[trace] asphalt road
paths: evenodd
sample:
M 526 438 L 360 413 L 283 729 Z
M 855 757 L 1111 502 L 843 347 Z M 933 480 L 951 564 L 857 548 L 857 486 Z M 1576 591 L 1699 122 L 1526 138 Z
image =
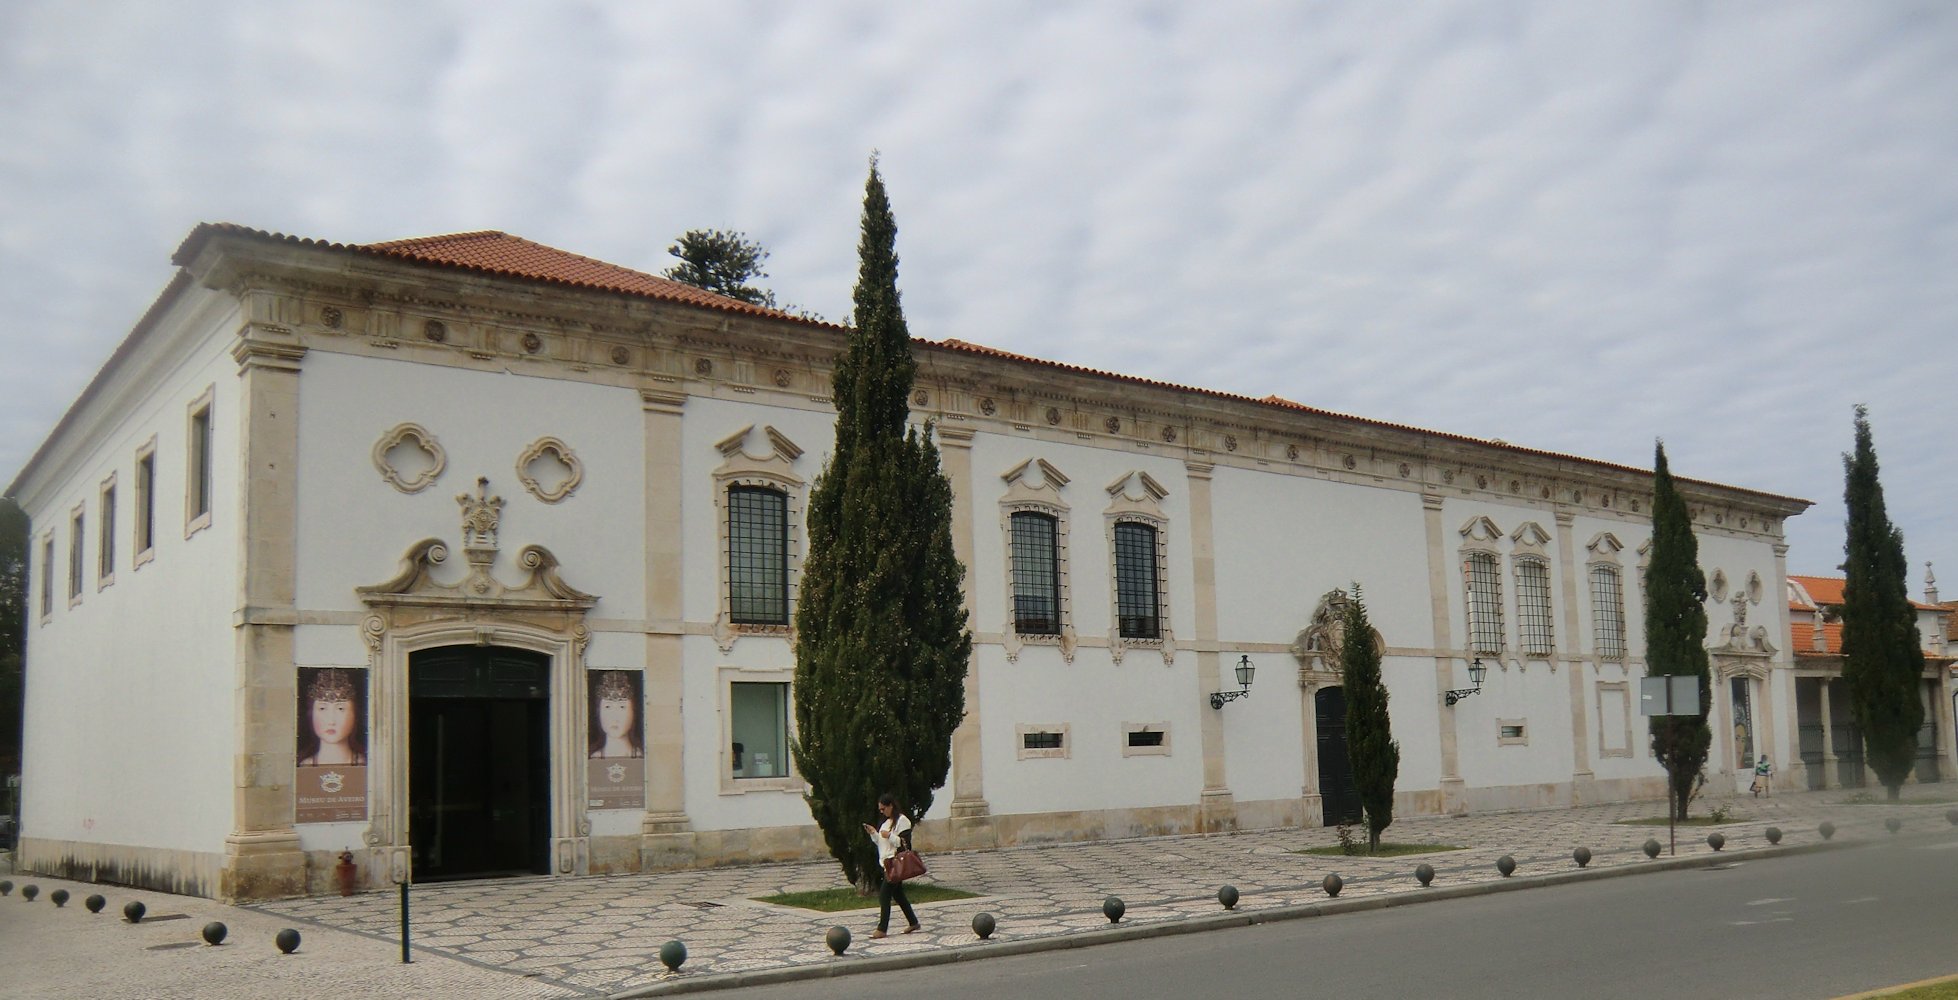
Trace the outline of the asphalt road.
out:
M 1051 998 L 1127 1000 L 1160 997 L 1377 997 L 1520 998 L 1827 998 L 1958 972 L 1958 829 L 1946 829 L 1853 848 L 1696 870 L 1643 875 L 1118 944 L 748 989 L 741 996 L 760 998 Z

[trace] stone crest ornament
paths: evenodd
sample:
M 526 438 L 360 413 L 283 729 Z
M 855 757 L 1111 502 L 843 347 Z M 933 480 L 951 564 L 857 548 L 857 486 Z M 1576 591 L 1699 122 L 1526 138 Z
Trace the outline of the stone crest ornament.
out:
M 476 496 L 472 497 L 467 493 L 458 494 L 455 498 L 462 510 L 462 531 L 465 548 L 486 548 L 492 552 L 496 549 L 500 514 L 504 501 L 500 496 L 492 496 L 487 493 L 488 477 L 478 477 Z
M 1356 468 L 1357 464 L 1355 457 L 1349 454 L 1344 457 L 1342 463 L 1344 467 L 1350 470 Z
M 1165 426 L 1162 430 L 1161 435 L 1163 440 L 1167 443 L 1172 443 L 1176 441 L 1177 437 L 1177 431 L 1175 427 L 1171 426 Z
M 341 310 L 333 306 L 325 306 L 320 310 L 321 324 L 329 328 L 337 330 L 341 326 L 343 319 Z
M 1288 460 L 1293 461 L 1298 461 L 1301 453 L 1299 446 L 1295 444 L 1287 446 L 1286 452 Z
M 786 369 L 776 369 L 773 376 L 774 384 L 781 388 L 786 388 L 791 384 L 792 376 L 790 372 Z
M 1225 449 L 1229 452 L 1235 452 L 1238 448 L 1238 439 L 1233 435 L 1226 434 L 1224 438 L 1224 443 Z
M 536 354 L 542 349 L 542 338 L 534 332 L 525 332 L 520 339 L 522 348 L 527 354 Z
M 1109 433 L 1119 433 L 1121 424 L 1119 417 L 1110 416 L 1105 419 L 1104 426 Z
M 694 361 L 693 369 L 696 374 L 704 376 L 712 373 L 713 369 L 713 364 L 711 360 L 706 358 L 699 358 Z
M 631 357 L 630 352 L 625 346 L 614 346 L 610 352 L 611 361 L 616 365 L 625 365 L 629 362 Z
M 913 399 L 913 405 L 922 407 L 928 405 L 929 401 L 929 395 L 926 390 L 920 389 L 915 392 Z
M 1301 687 L 1309 689 L 1321 684 L 1339 684 L 1341 667 L 1339 660 L 1345 637 L 1345 614 L 1351 598 L 1343 589 L 1336 588 L 1323 595 L 1311 616 L 1308 626 L 1299 632 L 1289 651 L 1300 664 L 1299 682 Z M 1385 641 L 1376 628 L 1370 636 L 1376 650 L 1385 655 Z
M 423 332 L 425 339 L 435 343 L 444 343 L 447 338 L 446 324 L 438 320 L 429 320 L 424 323 Z

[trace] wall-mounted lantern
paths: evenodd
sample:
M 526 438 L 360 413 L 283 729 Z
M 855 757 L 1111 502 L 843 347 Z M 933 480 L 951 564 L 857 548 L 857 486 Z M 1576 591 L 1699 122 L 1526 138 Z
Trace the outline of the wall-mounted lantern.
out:
M 1446 691 L 1444 697 L 1446 705 L 1453 706 L 1461 699 L 1480 692 L 1488 669 L 1477 656 L 1468 668 L 1473 687 L 1465 689 L 1455 689 Z
M 1210 703 L 1213 709 L 1220 709 L 1226 702 L 1247 696 L 1256 670 L 1249 659 L 1248 654 L 1244 654 L 1235 668 L 1236 677 L 1242 689 L 1234 692 L 1215 692 L 1210 695 Z

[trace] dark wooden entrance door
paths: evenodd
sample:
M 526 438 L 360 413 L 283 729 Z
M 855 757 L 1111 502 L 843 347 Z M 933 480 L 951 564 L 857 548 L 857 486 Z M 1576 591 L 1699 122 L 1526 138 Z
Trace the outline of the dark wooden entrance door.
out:
M 1364 817 L 1351 769 L 1347 743 L 1344 694 L 1342 687 L 1321 687 L 1315 695 L 1319 789 L 1322 797 L 1323 825 L 1332 826 L 1342 823 L 1360 823 Z
M 437 648 L 411 654 L 409 668 L 410 832 L 416 881 L 548 873 L 549 827 L 548 656 L 523 650 L 470 646 Z

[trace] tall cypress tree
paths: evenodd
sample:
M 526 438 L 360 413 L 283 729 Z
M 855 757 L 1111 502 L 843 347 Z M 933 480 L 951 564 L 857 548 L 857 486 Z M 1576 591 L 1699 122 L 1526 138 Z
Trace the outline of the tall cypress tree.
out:
M 1393 822 L 1393 800 L 1400 756 L 1399 744 L 1392 739 L 1387 690 L 1381 676 L 1381 658 L 1367 614 L 1360 585 L 1356 582 L 1343 614 L 1340 655 L 1349 761 L 1366 820 L 1370 853 L 1378 850 L 1381 832 Z
M 1844 600 L 1842 611 L 1843 676 L 1854 716 L 1864 740 L 1867 763 L 1887 790 L 1889 799 L 1896 800 L 1914 765 L 1917 734 L 1924 721 L 1919 693 L 1924 666 L 1914 611 L 1908 598 L 1902 534 L 1888 519 L 1865 406 L 1855 407 L 1855 452 L 1844 456 L 1847 523 Z
M 808 508 L 808 547 L 796 616 L 795 759 L 810 789 L 805 797 L 830 852 L 851 882 L 866 892 L 882 880 L 872 847 L 860 825 L 874 818 L 878 795 L 890 791 L 913 819 L 923 816 L 949 772 L 952 733 L 964 717 L 963 686 L 971 649 L 961 591 L 963 569 L 953 552 L 951 530 L 952 489 L 941 468 L 930 428 L 907 427 L 909 397 L 916 369 L 896 282 L 895 222 L 874 158 L 864 198 L 854 327 L 833 373 L 833 398 L 838 411 L 834 450 L 811 491 Z
M 1662 442 L 1656 445 L 1651 547 L 1646 577 L 1646 614 L 1647 673 L 1651 676 L 1692 676 L 1698 678 L 1701 695 L 1698 716 L 1653 717 L 1650 721 L 1656 756 L 1667 769 L 1676 819 L 1686 819 L 1691 792 L 1705 765 L 1711 745 L 1711 730 L 1706 722 L 1712 699 L 1709 664 L 1705 644 L 1707 626 L 1705 575 L 1697 562 L 1697 541 L 1692 531 L 1689 509 L 1674 486 Z

